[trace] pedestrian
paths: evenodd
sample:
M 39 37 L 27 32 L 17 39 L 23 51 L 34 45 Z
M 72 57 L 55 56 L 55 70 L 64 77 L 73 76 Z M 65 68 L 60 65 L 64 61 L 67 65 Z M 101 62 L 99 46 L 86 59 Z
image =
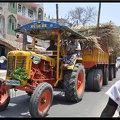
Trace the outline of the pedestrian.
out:
M 105 94 L 109 96 L 108 102 L 107 103 L 100 116 L 100 117 L 104 118 L 102 117 L 111 117 L 111 119 L 114 115 L 117 109 L 118 113 L 120 112 L 120 108 L 119 110 L 120 106 L 120 80 L 118 81 L 113 85 L 109 88 L 109 89 Z
M 67 54 L 63 56 L 63 66 L 66 67 L 69 65 L 72 65 L 75 59 L 75 58 L 80 56 L 80 52 L 81 48 L 80 44 L 77 40 L 76 42 L 76 36 L 74 35 L 70 35 L 70 40 L 72 41 L 68 44 L 67 49 Z

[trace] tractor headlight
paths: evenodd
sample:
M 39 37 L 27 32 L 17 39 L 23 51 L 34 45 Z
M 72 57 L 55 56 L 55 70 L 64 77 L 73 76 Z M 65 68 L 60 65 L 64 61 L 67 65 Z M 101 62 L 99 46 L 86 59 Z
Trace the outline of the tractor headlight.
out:
M 42 57 L 33 55 L 29 57 L 32 59 L 32 60 L 34 64 L 39 64 L 41 60 L 41 58 Z
M 5 56 L 1 56 L 0 59 L 0 63 L 3 63 L 8 60 L 7 59 Z

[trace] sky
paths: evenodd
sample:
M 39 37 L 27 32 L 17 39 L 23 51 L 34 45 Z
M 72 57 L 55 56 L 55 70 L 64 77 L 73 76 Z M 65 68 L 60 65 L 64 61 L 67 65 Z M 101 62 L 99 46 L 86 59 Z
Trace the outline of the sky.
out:
M 56 18 L 56 4 L 58 4 L 58 10 L 59 18 L 62 18 L 60 17 L 64 18 L 68 12 L 68 11 L 73 10 L 77 7 L 84 7 L 88 6 L 95 7 L 95 8 L 97 12 L 98 15 L 99 3 L 100 2 L 89 2 L 91 3 L 86 2 L 82 3 L 84 2 L 62 2 L 64 3 L 60 2 L 61 3 L 57 2 L 59 3 L 55 2 L 57 3 L 50 2 L 52 3 L 43 3 L 44 11 L 44 13 L 46 13 L 47 18 L 50 14 L 50 18 Z M 105 23 L 111 21 L 117 26 L 120 26 L 120 2 L 102 2 L 101 4 L 100 19 L 100 23 Z M 92 25 L 97 24 L 97 20 L 96 23 L 92 23 Z

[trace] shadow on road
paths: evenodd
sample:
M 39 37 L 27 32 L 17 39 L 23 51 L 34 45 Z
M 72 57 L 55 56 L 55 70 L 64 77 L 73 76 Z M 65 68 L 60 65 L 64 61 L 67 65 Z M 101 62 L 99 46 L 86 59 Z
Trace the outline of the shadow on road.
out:
M 21 116 L 25 117 L 28 117 L 29 115 L 28 109 L 30 97 L 27 95 L 23 95 L 21 96 L 15 97 L 10 99 L 10 102 L 8 106 L 4 111 L 0 112 L 0 117 L 5 116 L 5 118 L 8 117 L 23 117 Z
M 54 92 L 53 102 L 52 105 L 62 104 L 63 105 L 72 105 L 76 103 L 69 102 L 66 100 L 65 95 L 63 91 L 63 89 L 55 89 Z
M 29 104 L 30 96 L 29 96 L 27 94 L 23 95 L 14 97 L 11 97 L 10 102 L 8 106 L 4 111 L 0 112 L 0 117 L 9 118 L 9 117 L 16 118 L 22 117 L 23 118 L 29 118 L 31 117 L 29 113 L 29 109 L 27 108 L 29 108 Z M 54 93 L 53 99 L 52 106 L 60 104 L 65 105 L 71 105 L 74 103 L 70 103 L 65 99 L 64 92 L 60 89 L 56 89 L 55 88 Z

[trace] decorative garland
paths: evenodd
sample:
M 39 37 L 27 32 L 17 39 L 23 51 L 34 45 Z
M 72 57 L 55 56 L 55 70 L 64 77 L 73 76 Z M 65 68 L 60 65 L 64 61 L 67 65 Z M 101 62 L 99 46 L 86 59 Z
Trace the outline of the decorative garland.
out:
M 21 82 L 26 81 L 24 80 L 28 80 L 26 75 L 28 74 L 25 69 L 24 69 L 21 67 L 15 67 L 17 68 L 13 70 L 9 70 L 10 72 L 10 77 L 14 79 L 19 80 Z

